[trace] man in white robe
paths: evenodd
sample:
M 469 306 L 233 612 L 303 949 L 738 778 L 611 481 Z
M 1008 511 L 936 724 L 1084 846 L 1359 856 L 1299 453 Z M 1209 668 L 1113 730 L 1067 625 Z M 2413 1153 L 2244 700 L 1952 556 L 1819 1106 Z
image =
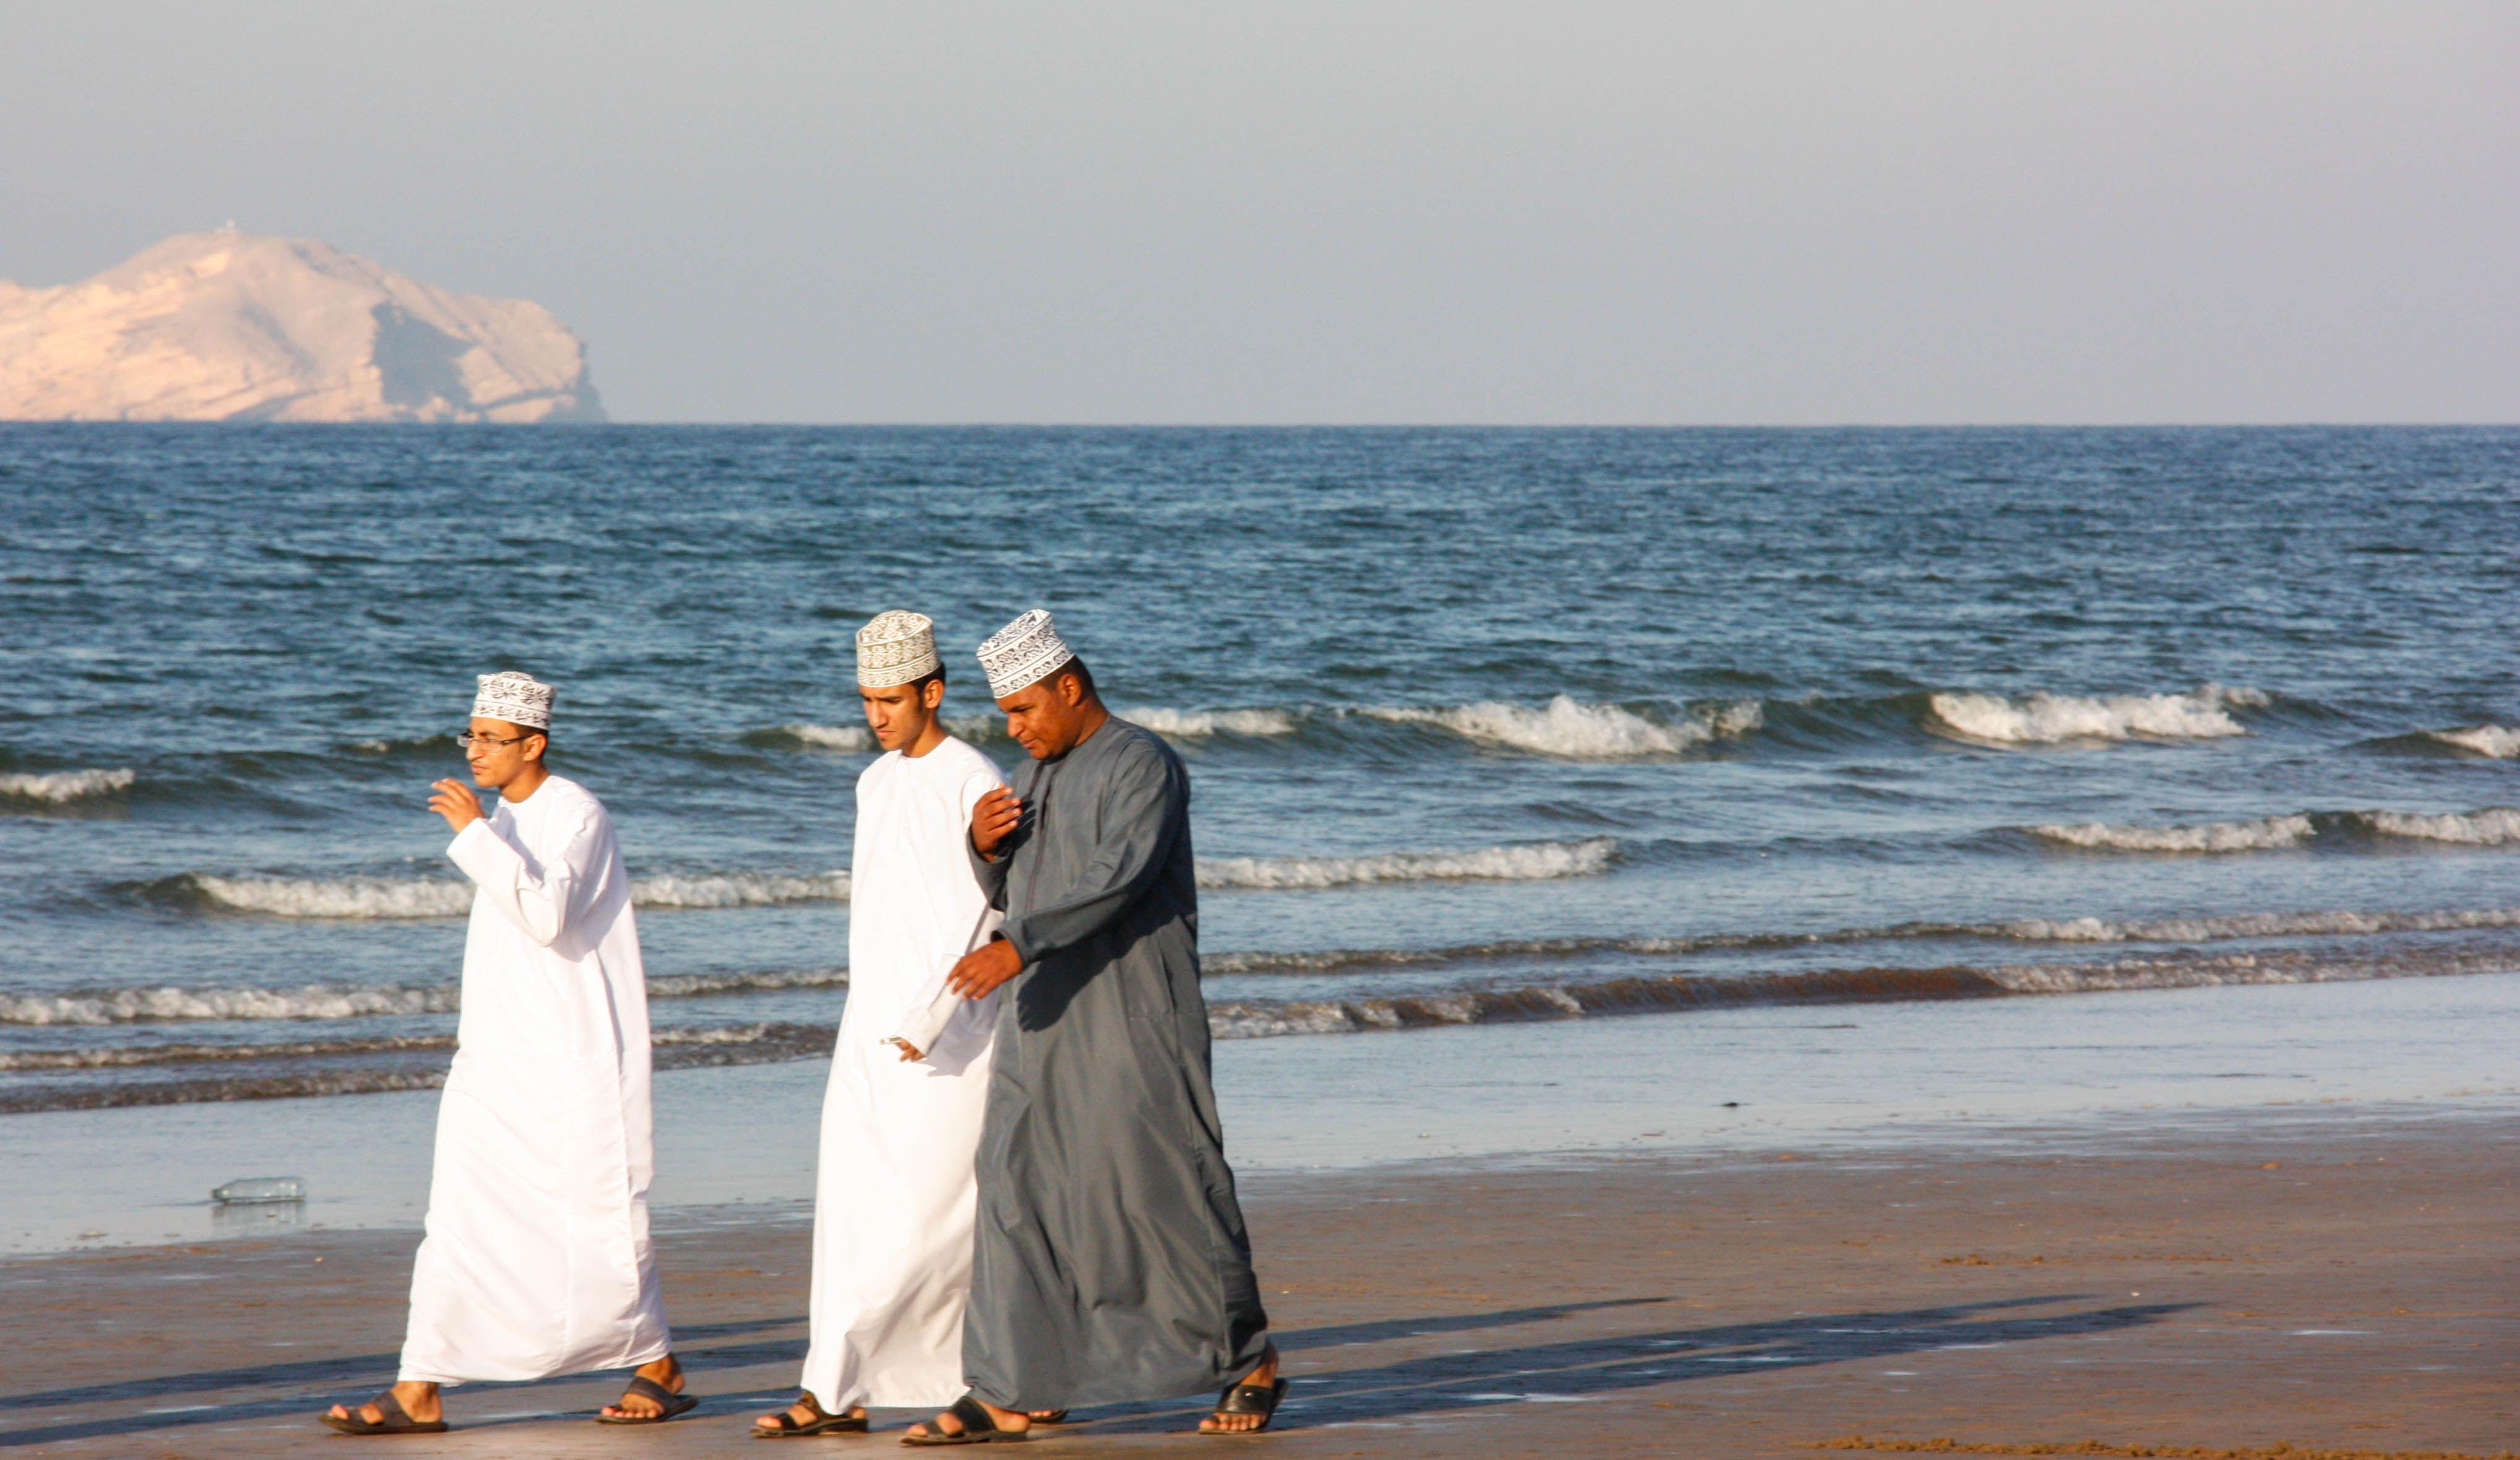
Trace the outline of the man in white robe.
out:
M 774 1438 L 865 1432 L 867 1407 L 941 1405 L 963 1392 L 963 1319 L 970 1283 L 976 1196 L 973 1167 L 989 1082 L 995 1000 L 967 1000 L 945 983 L 957 960 L 992 935 L 1000 923 L 970 867 L 966 842 L 973 806 L 1005 779 L 983 753 L 946 732 L 939 713 L 945 687 L 929 618 L 898 610 L 880 615 L 857 634 L 859 688 L 867 718 L 884 753 L 858 779 L 851 880 L 848 986 L 822 1118 L 810 1304 L 810 1342 L 796 1404 L 755 1421 L 754 1435 Z
M 435 783 L 430 805 L 456 832 L 448 854 L 476 887 L 466 945 L 457 1049 L 442 1095 L 425 1237 L 415 1260 L 408 1327 L 397 1384 L 361 1408 L 337 1405 L 321 1418 L 334 1429 L 356 1436 L 444 1429 L 439 1387 L 469 1381 L 519 1381 L 592 1370 L 636 1368 L 628 1392 L 596 1417 L 609 1424 L 656 1423 L 694 1408 L 670 1344 L 650 1239 L 647 1197 L 652 1174 L 649 1033 L 643 969 L 625 867 L 607 809 L 581 786 L 545 767 L 553 689 L 519 673 L 482 675 L 465 746 L 475 785 L 500 794 L 488 815 L 472 790 L 453 778 Z

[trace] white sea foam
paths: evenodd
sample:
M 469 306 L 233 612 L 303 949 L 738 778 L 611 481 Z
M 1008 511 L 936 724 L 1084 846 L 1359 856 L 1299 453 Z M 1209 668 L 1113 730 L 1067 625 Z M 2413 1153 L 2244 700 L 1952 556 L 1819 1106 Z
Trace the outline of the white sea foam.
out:
M 2494 929 L 2520 926 L 2520 907 L 2428 911 L 2324 911 L 2243 914 L 2145 920 L 2107 920 L 2090 916 L 2065 919 L 2025 919 L 1990 925 L 1965 925 L 1950 930 L 1966 935 L 2038 941 L 2088 942 L 2143 941 L 2196 942 L 2260 937 L 2360 935 Z M 1939 930 L 1918 928 L 1919 936 Z
M 1764 720 L 1759 702 L 1745 701 L 1703 708 L 1678 721 L 1660 721 L 1618 706 L 1586 704 L 1560 694 L 1540 709 L 1493 701 L 1437 708 L 1408 707 L 1364 709 L 1364 715 L 1388 722 L 1435 725 L 1472 741 L 1566 759 L 1616 759 L 1677 754 L 1719 738 L 1736 737 L 1757 730 Z
M 2201 739 L 2236 736 L 2248 733 L 2229 710 L 2266 706 L 2268 698 L 2256 690 L 2207 685 L 2191 693 L 2142 696 L 2080 697 L 2036 693 L 2018 700 L 1978 693 L 1936 693 L 1929 698 L 1930 727 L 1960 738 L 1993 746 L 2050 745 L 2081 741 L 2123 741 L 2131 739 Z
M 2500 759 L 2520 757 L 2520 730 L 2492 724 L 2470 727 L 2421 732 L 2424 737 L 2474 754 Z
M 781 732 L 809 747 L 858 752 L 873 751 L 877 745 L 871 729 L 863 725 L 828 725 L 809 723 L 792 723 L 779 727 Z
M 1199 887 L 1214 889 L 1322 889 L 1353 885 L 1452 880 L 1531 881 L 1592 876 L 1608 870 L 1617 851 L 1614 840 L 1603 838 L 1581 842 L 1529 844 L 1455 851 L 1400 852 L 1356 856 L 1243 857 L 1201 859 L 1196 870 Z
M 366 877 L 316 879 L 242 877 L 191 874 L 172 885 L 218 908 L 285 918 L 385 920 L 463 916 L 471 910 L 474 890 L 469 883 L 447 879 L 388 879 Z M 637 906 L 665 909 L 752 907 L 820 900 L 847 900 L 851 881 L 845 870 L 816 875 L 736 874 L 667 874 L 632 879 L 633 901 Z
M 244 878 L 197 874 L 179 881 L 209 904 L 226 909 L 282 917 L 346 919 L 410 919 L 465 915 L 472 907 L 473 889 L 467 883 L 445 880 L 400 880 L 358 877 L 332 879 Z
M 2493 807 L 2469 812 L 2432 815 L 2380 810 L 2356 813 L 2356 819 L 2380 836 L 2467 845 L 2498 846 L 2520 843 L 2520 811 L 2507 807 Z
M 110 795 L 128 789 L 136 782 L 136 772 L 126 768 L 112 768 L 0 774 L 0 800 L 10 798 L 59 804 Z
M 1173 738 L 1203 738 L 1218 735 L 1258 738 L 1289 735 L 1298 729 L 1296 717 L 1287 711 L 1271 708 L 1250 708 L 1212 710 L 1186 710 L 1156 707 L 1135 707 L 1114 711 L 1121 718 L 1162 736 Z
M 846 870 L 814 875 L 785 875 L 748 873 L 667 875 L 633 878 L 633 902 L 640 907 L 672 908 L 725 908 L 772 905 L 816 900 L 846 901 L 850 893 L 851 880 Z
M 2247 821 L 2163 826 L 2092 824 L 2034 826 L 2030 832 L 2043 839 L 2089 849 L 2147 852 L 2221 853 L 2295 847 L 2313 839 L 2317 830 L 2309 815 L 2290 815 Z
M 0 1024 L 95 1026 L 162 1021 L 243 1020 L 321 1020 L 453 1012 L 457 1008 L 458 987 L 451 984 L 424 986 L 306 985 L 295 989 L 165 987 L 80 991 L 63 994 L 0 993 Z

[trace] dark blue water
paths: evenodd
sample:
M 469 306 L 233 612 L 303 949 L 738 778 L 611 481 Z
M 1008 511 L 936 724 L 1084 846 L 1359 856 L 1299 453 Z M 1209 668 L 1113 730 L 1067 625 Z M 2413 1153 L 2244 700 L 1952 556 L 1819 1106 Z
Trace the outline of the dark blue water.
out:
M 1052 607 L 1122 710 L 1172 736 L 1192 763 L 1211 996 L 1223 1034 L 1335 1032 L 1484 1019 L 1589 1016 L 1749 997 L 1890 998 L 2520 969 L 2514 590 L 2520 583 L 2520 431 L 1164 431 L 0 427 L 0 1109 L 424 1085 L 444 1066 L 464 906 L 426 787 L 452 772 L 473 674 L 521 667 L 561 685 L 555 761 L 612 806 L 633 863 L 664 1064 L 805 1057 L 826 1045 L 843 994 L 851 782 L 865 762 L 849 635 L 883 608 L 929 613 L 949 652 L 951 712 L 1004 762 L 968 647 L 1025 607 Z

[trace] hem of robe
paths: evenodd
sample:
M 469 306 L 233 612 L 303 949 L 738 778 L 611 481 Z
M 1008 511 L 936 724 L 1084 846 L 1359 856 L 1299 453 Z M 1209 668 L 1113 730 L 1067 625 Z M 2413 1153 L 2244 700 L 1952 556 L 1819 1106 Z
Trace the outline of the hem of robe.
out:
M 968 1391 L 1000 1409 L 1029 1412 L 1064 1408 L 1075 1409 L 1126 1403 L 1159 1402 L 1195 1397 L 1212 1398 L 1222 1389 L 1258 1369 L 1266 1357 L 1268 1340 L 1264 1332 L 1259 1349 L 1247 1362 L 1240 1362 L 1215 1372 L 1211 1378 L 1185 1382 L 1180 1388 L 1172 1385 L 1097 1387 L 1089 1384 L 1054 1396 L 1042 1394 L 1005 1397 L 985 1380 L 974 1378 L 968 1381 Z
M 521 1370 L 494 1375 L 477 1373 L 461 1376 L 428 1371 L 406 1364 L 398 1370 L 396 1382 L 425 1382 L 448 1388 L 475 1382 L 502 1383 L 530 1382 L 562 1376 L 640 1367 L 670 1355 L 673 1351 L 670 1336 L 655 1341 L 651 1351 L 633 1348 L 622 1356 L 569 1368 L 556 1368 L 530 1372 Z

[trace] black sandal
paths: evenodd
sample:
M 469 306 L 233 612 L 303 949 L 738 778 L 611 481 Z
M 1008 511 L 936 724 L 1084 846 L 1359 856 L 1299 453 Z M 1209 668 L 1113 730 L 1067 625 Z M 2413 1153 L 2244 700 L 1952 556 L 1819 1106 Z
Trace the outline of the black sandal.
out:
M 915 1446 L 954 1445 L 997 1441 L 1020 1441 L 1027 1438 L 1029 1432 L 1004 1430 L 998 1427 L 985 1407 L 968 1393 L 955 1401 L 945 1412 L 960 1421 L 965 1428 L 950 1435 L 937 1430 L 925 1436 L 903 1435 L 902 1443 Z
M 359 1406 L 343 1405 L 348 1411 L 346 1418 L 325 1412 L 318 1417 L 327 1426 L 344 1435 L 359 1436 L 445 1433 L 449 1427 L 442 1421 L 420 1422 L 411 1418 L 389 1389 L 369 1401 L 380 1413 L 380 1421 L 371 1425 L 359 1416 Z
M 812 1392 L 801 1392 L 790 1408 L 803 1407 L 814 1417 L 800 1425 L 784 1410 L 767 1425 L 756 1421 L 750 1432 L 754 1437 L 771 1438 L 799 1437 L 824 1435 L 867 1433 L 871 1425 L 867 1416 L 832 1415 L 824 1411 Z
M 634 1374 L 625 1389 L 624 1398 L 634 1395 L 646 1397 L 659 1404 L 660 1412 L 653 1415 L 606 1415 L 599 1412 L 595 1417 L 598 1423 L 612 1425 L 641 1425 L 661 1423 L 673 1419 L 698 1406 L 698 1398 L 685 1393 L 678 1393 L 645 1377 Z
M 1228 1386 L 1222 1392 L 1214 1413 L 1221 1418 L 1227 1416 L 1257 1415 L 1261 1422 L 1246 1430 L 1199 1430 L 1200 1435 L 1237 1437 L 1260 1434 L 1268 1430 L 1276 1409 L 1288 1389 L 1288 1381 L 1282 1378 L 1269 1385 L 1238 1384 Z

